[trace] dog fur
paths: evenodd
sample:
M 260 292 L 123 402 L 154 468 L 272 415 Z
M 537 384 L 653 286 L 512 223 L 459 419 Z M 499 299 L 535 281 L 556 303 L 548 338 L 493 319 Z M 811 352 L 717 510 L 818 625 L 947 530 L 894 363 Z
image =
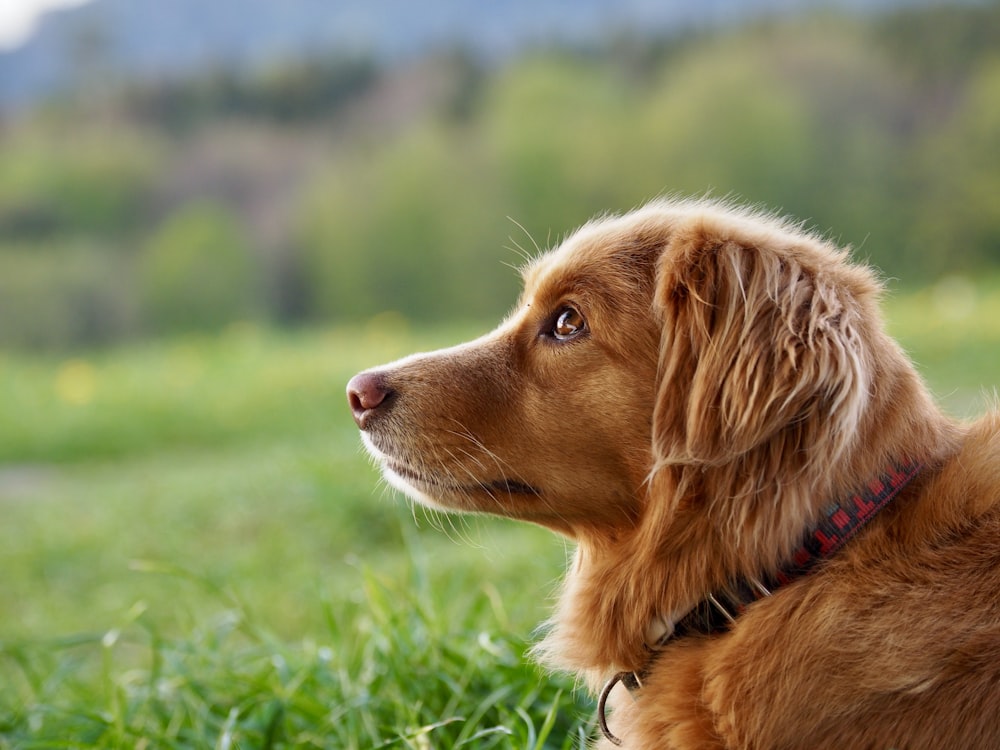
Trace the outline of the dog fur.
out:
M 574 540 L 577 549 L 547 634 L 535 651 L 544 664 L 579 674 L 594 691 L 615 672 L 649 670 L 640 691 L 614 690 L 609 723 L 626 748 L 859 749 L 1000 748 L 1000 416 L 961 425 L 942 414 L 906 356 L 885 331 L 879 310 L 880 283 L 869 269 L 849 262 L 845 252 L 794 224 L 753 210 L 704 201 L 657 201 L 630 214 L 596 219 L 526 268 L 521 302 L 496 331 L 468 344 L 403 359 L 352 378 L 347 394 L 366 443 L 391 483 L 420 502 L 444 510 L 495 514 L 541 524 Z M 924 471 L 850 543 L 813 573 L 752 604 L 725 634 L 676 638 L 654 653 L 647 644 L 708 594 L 732 580 L 777 571 L 831 500 L 849 495 L 904 457 L 924 461 Z

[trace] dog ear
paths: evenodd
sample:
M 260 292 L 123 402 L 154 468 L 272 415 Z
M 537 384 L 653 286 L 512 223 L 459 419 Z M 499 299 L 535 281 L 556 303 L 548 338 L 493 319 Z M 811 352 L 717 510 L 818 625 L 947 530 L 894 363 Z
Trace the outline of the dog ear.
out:
M 846 298 L 851 292 L 836 274 L 844 265 L 843 253 L 804 235 L 715 226 L 704 220 L 676 228 L 660 259 L 655 300 L 663 319 L 657 399 L 654 409 L 653 441 L 658 463 L 724 464 L 762 444 L 785 429 L 801 451 L 810 420 L 822 420 L 824 432 L 838 436 L 842 446 L 856 427 L 867 398 L 863 348 L 857 328 L 857 305 Z

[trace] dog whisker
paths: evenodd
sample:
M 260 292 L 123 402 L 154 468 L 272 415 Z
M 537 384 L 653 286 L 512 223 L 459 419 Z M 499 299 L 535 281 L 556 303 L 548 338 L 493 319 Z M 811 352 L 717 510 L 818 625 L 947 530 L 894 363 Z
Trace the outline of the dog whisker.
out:
M 455 420 L 460 430 L 448 430 L 450 434 L 468 441 L 486 457 L 493 461 L 501 476 L 504 476 L 504 488 L 507 494 L 508 503 L 513 500 L 513 488 L 517 483 L 523 487 L 518 494 L 533 494 L 539 499 L 539 503 L 552 517 L 561 521 L 567 521 L 561 512 L 541 493 L 536 492 L 531 484 L 518 477 L 512 466 L 492 451 L 479 439 L 460 423 Z M 492 498 L 501 512 L 505 507 L 491 490 L 495 483 L 489 485 L 481 484 L 482 489 Z M 463 453 L 485 470 L 486 466 L 479 458 L 464 449 Z
M 508 216 L 508 220 L 518 227 L 525 236 L 532 244 L 536 254 L 533 256 L 522 248 L 517 242 L 510 238 L 512 242 L 522 254 L 522 256 L 527 263 L 530 263 L 535 257 L 540 256 L 543 252 L 538 243 L 531 234 L 522 224 L 512 217 Z

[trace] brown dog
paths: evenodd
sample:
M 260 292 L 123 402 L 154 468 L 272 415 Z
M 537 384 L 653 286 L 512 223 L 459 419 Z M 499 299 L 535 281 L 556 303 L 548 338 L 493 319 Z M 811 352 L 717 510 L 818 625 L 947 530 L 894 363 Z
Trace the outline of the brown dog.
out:
M 539 523 L 574 539 L 578 548 L 548 635 L 536 650 L 545 663 L 582 674 L 595 691 L 604 684 L 600 718 L 607 721 L 603 743 L 635 748 L 869 748 L 883 750 L 1000 748 L 1000 415 L 963 427 L 941 414 L 906 356 L 884 331 L 878 307 L 880 287 L 870 270 L 848 263 L 844 252 L 784 221 L 724 205 L 699 202 L 657 202 L 633 213 L 590 223 L 526 269 L 523 299 L 502 326 L 479 340 L 361 373 L 348 384 L 348 398 L 366 444 L 392 484 L 423 503 L 448 510 L 491 513 Z

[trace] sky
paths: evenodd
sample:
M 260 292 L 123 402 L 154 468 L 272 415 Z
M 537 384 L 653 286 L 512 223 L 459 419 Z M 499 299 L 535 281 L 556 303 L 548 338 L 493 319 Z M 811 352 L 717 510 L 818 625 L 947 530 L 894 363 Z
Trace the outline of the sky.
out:
M 29 37 L 40 14 L 51 9 L 81 5 L 91 0 L 0 0 L 0 50 L 16 48 Z

